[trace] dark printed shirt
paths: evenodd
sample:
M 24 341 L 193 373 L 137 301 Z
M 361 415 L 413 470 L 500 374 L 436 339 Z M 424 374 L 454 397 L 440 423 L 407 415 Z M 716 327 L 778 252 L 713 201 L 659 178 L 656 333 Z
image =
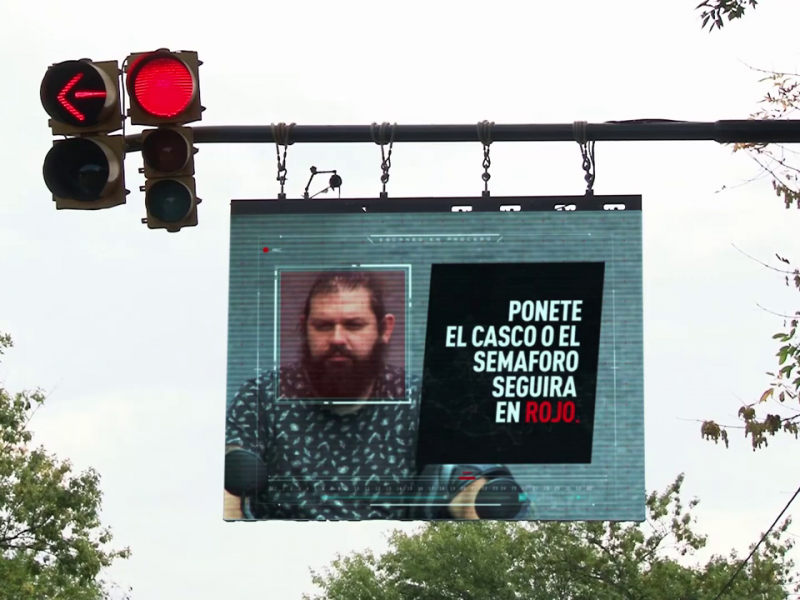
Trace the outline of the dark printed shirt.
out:
M 415 381 L 407 388 L 404 370 L 390 366 L 385 367 L 376 381 L 369 403 L 349 415 L 337 415 L 311 399 L 312 387 L 305 372 L 299 365 L 280 369 L 279 378 L 274 371 L 245 382 L 227 412 L 226 444 L 257 452 L 268 466 L 269 487 L 251 505 L 252 516 L 261 519 L 357 520 L 402 518 L 402 487 L 414 476 L 414 461 L 419 413 L 419 383 Z

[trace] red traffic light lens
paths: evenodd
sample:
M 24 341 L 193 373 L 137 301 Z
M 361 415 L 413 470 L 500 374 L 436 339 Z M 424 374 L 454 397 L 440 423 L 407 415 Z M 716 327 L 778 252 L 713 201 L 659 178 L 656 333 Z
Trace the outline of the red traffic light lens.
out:
M 42 80 L 40 91 L 41 102 L 48 115 L 57 122 L 76 127 L 94 127 L 106 117 L 117 98 L 114 83 L 103 71 L 86 61 L 66 61 L 50 67 Z
M 154 55 L 140 60 L 134 64 L 128 80 L 128 87 L 133 99 L 142 110 L 152 116 L 166 119 L 178 116 L 189 107 L 196 94 L 196 82 L 191 70 L 184 62 L 175 56 Z
M 171 129 L 158 129 L 151 132 L 144 140 L 142 147 L 142 153 L 145 164 L 151 168 L 162 173 L 169 174 L 179 171 L 185 167 L 189 161 L 191 149 L 189 142 L 181 133 Z

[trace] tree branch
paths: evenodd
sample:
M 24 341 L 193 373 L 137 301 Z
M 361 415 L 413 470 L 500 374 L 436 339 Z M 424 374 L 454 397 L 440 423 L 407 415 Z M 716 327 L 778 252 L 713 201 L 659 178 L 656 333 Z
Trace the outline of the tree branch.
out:
M 12 548 L 11 547 L 10 543 L 22 536 L 29 533 L 33 533 L 35 529 L 33 528 L 28 528 L 19 532 L 12 536 L 8 536 L 0 539 L 0 548 L 8 549 Z
M 773 267 L 749 255 L 740 249 L 734 244 L 730 244 L 738 251 L 745 256 L 767 268 L 774 271 L 785 274 L 796 274 L 797 270 L 793 270 L 789 271 Z
M 797 319 L 800 315 L 800 314 L 792 315 L 785 315 L 769 310 L 757 303 L 756 302 L 756 306 L 768 313 L 777 316 L 788 319 Z
M 781 423 L 792 422 L 800 418 L 800 413 L 786 418 L 781 418 Z M 746 429 L 746 426 L 737 426 L 731 425 L 717 424 L 720 428 L 729 429 Z M 677 417 L 677 419 L 689 422 L 697 422 L 702 424 L 708 422 L 703 420 L 697 419 L 688 419 Z
M 778 75 L 796 77 L 800 77 L 800 74 L 791 72 L 777 72 L 755 67 L 752 66 L 740 59 L 738 61 L 748 68 L 754 71 L 772 75 Z

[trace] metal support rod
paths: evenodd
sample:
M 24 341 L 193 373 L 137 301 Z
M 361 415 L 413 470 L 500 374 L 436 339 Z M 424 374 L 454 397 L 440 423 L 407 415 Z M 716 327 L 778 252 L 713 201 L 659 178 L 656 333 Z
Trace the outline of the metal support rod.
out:
M 715 141 L 719 143 L 800 143 L 800 120 L 722 120 L 714 122 L 696 122 L 655 119 L 628 120 L 586 124 L 586 141 Z M 492 131 L 492 142 L 575 142 L 573 123 L 567 124 L 494 124 Z M 479 143 L 475 124 L 467 125 L 396 125 L 394 143 L 469 142 Z M 297 125 L 292 129 L 292 143 L 374 143 L 371 127 L 367 125 L 335 125 L 331 126 Z M 276 143 L 271 126 L 199 126 L 193 128 L 194 143 Z M 127 152 L 141 151 L 141 134 L 126 136 Z

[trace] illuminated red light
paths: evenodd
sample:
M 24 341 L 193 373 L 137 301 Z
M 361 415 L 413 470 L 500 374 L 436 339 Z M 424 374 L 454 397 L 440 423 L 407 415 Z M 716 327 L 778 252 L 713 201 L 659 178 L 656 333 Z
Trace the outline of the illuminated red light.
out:
M 195 92 L 195 82 L 190 70 L 181 60 L 171 57 L 159 57 L 151 60 L 144 60 L 134 65 L 133 82 L 131 93 L 142 110 L 155 117 L 168 118 L 180 115 L 192 102 Z
M 65 110 L 67 110 L 72 116 L 80 121 L 85 120 L 85 116 L 66 99 L 68 93 L 83 77 L 83 73 L 78 73 L 64 86 L 57 96 L 57 100 Z
M 103 63 L 94 64 L 84 61 L 66 61 L 50 66 L 42 81 L 40 93 L 43 108 L 56 123 L 81 128 L 89 128 L 97 126 L 108 118 L 108 114 L 114 110 L 117 98 L 112 69 L 105 73 Z
M 474 480 L 477 478 L 471 474 L 474 472 L 465 470 L 463 472 L 462 470 L 462 475 L 457 479 L 462 480 Z

